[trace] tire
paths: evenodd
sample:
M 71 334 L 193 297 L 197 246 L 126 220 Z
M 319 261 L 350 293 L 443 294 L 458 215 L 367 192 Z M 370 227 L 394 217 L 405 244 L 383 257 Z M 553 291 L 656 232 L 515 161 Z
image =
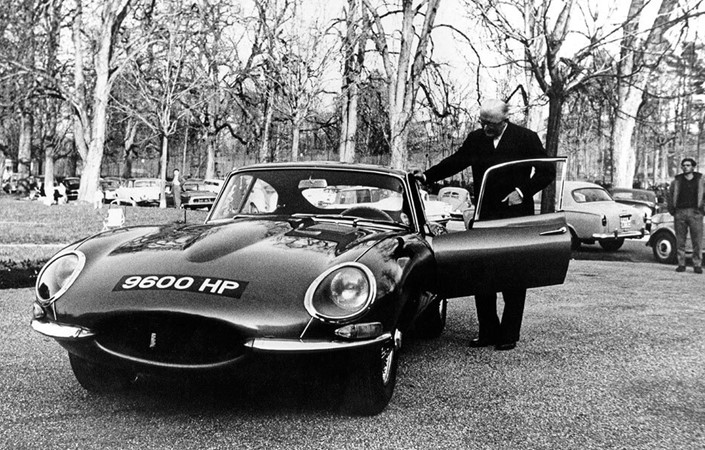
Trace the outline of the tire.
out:
M 581 246 L 581 242 L 580 240 L 575 233 L 571 231 L 571 249 L 572 251 L 576 251 L 580 250 Z
M 414 328 L 416 336 L 423 339 L 430 339 L 439 337 L 442 333 L 446 325 L 447 309 L 447 300 L 444 298 L 438 298 L 433 300 L 425 310 L 421 314 L 417 320 Z
M 599 243 L 600 245 L 605 251 L 612 252 L 616 251 L 621 248 L 624 243 L 624 238 L 619 238 L 617 239 L 612 239 L 600 240 Z
M 357 416 L 369 416 L 378 414 L 385 409 L 392 397 L 395 386 L 398 363 L 398 356 L 401 345 L 401 332 L 397 331 L 393 334 L 394 338 L 375 346 L 372 350 L 367 349 L 359 352 L 350 362 L 343 398 L 342 410 L 345 414 Z
M 70 364 L 76 379 L 82 387 L 88 391 L 101 393 L 112 392 L 123 390 L 130 386 L 135 381 L 136 376 L 130 372 L 92 363 L 73 354 L 69 353 Z
M 676 240 L 674 236 L 664 233 L 660 233 L 653 241 L 652 249 L 654 257 L 658 263 L 673 264 L 677 262 L 676 244 Z

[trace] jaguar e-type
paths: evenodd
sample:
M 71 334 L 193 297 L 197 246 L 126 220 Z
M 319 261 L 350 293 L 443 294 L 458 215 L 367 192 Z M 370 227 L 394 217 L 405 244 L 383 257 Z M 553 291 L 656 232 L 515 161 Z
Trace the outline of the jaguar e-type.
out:
M 228 375 L 249 361 L 270 357 L 299 358 L 309 355 L 343 361 L 344 388 L 340 392 L 342 409 L 349 414 L 369 415 L 381 412 L 393 396 L 402 337 L 408 332 L 421 337 L 440 336 L 446 319 L 446 299 L 511 285 L 531 287 L 563 283 L 570 255 L 570 238 L 562 212 L 491 221 L 478 217 L 468 230 L 448 234 L 427 221 L 417 183 L 407 172 L 372 166 L 317 162 L 262 164 L 238 169 L 229 174 L 204 224 L 171 224 L 163 226 L 132 226 L 109 230 L 71 244 L 53 257 L 39 273 L 31 325 L 35 331 L 55 339 L 68 352 L 70 365 L 79 383 L 89 391 L 104 391 L 127 387 L 143 374 L 191 373 Z M 330 192 L 342 192 L 350 188 L 369 190 L 370 195 L 355 204 L 321 201 Z

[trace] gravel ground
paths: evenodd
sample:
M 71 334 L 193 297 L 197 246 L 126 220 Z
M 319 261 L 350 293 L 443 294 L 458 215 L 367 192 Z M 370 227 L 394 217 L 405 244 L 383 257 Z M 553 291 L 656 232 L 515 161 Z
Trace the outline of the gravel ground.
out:
M 0 291 L 0 332 L 0 448 L 120 448 L 159 449 L 174 448 L 341 449 L 608 449 L 705 449 L 705 322 L 704 275 L 676 274 L 671 266 L 622 262 L 572 261 L 565 285 L 529 290 L 521 343 L 510 352 L 468 348 L 467 343 L 476 329 L 473 301 L 467 297 L 450 301 L 448 327 L 441 338 L 428 341 L 406 340 L 394 398 L 386 411 L 372 418 L 342 417 L 330 404 L 336 394 L 310 372 L 270 377 L 258 372 L 252 378 L 207 388 L 185 383 L 146 380 L 127 393 L 110 396 L 89 395 L 73 379 L 65 354 L 55 343 L 28 330 L 31 289 Z

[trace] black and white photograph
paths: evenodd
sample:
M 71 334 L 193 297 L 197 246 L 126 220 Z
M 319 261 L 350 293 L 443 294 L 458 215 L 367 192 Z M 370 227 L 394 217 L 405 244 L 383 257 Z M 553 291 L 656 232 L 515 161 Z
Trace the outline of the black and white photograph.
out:
M 705 278 L 702 266 L 705 207 L 705 0 L 37 0 L 2 0 L 0 24 L 0 449 L 361 449 L 705 449 Z

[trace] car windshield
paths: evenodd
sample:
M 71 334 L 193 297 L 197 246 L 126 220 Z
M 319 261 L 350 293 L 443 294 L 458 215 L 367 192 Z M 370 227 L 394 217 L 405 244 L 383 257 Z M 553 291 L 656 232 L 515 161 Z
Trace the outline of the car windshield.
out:
M 152 187 L 159 186 L 159 180 L 135 180 L 133 186 L 137 188 L 138 187 Z
M 590 187 L 586 188 L 575 189 L 572 193 L 572 198 L 578 203 L 585 203 L 605 201 L 611 201 L 612 199 L 608 192 L 606 190 L 599 188 L 593 188 Z
M 184 183 L 183 188 L 184 191 L 193 191 L 206 190 L 204 185 L 198 183 L 190 182 L 186 182 L 188 183 Z
M 409 220 L 408 203 L 402 178 L 388 174 L 349 170 L 322 168 L 289 168 L 272 170 L 245 171 L 233 174 L 227 181 L 217 202 L 214 206 L 209 220 L 218 220 L 231 218 L 244 214 L 265 214 L 288 215 L 298 214 L 313 215 L 327 215 L 340 214 L 351 208 L 362 208 L 371 214 L 365 217 L 407 224 Z M 382 210 L 384 215 L 374 214 L 374 210 Z

